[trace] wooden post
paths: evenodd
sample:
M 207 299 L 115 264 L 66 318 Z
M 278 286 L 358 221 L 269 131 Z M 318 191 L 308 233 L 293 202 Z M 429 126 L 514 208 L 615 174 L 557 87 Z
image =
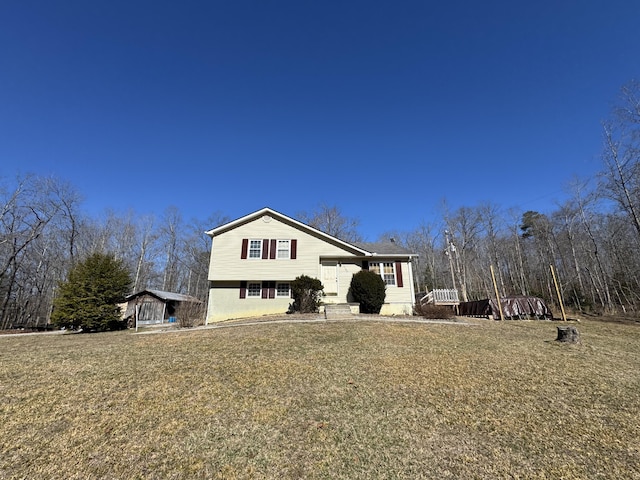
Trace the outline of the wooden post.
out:
M 561 310 L 562 316 L 563 321 L 567 322 L 566 314 L 564 308 L 562 299 L 555 272 L 555 270 L 552 264 L 550 264 L 550 268 L 556 291 Z
M 490 265 L 490 270 L 494 287 L 494 289 L 499 310 L 501 320 L 504 320 L 501 304 L 499 293 L 496 281 L 493 265 Z

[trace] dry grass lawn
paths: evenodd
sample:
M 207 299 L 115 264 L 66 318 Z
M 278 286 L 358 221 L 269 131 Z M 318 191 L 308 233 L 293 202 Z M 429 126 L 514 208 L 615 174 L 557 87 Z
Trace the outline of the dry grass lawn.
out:
M 557 323 L 477 320 L 477 326 L 359 322 L 304 324 L 269 324 L 140 336 L 129 332 L 77 335 L 0 337 L 0 479 L 238 478 L 325 479 L 418 478 L 625 479 L 640 478 L 640 326 L 585 321 L 577 325 L 583 344 L 570 345 L 554 342 Z

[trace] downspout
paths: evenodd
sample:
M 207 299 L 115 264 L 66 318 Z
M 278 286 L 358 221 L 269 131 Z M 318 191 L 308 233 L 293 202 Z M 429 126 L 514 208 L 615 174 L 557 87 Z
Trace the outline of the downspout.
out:
M 412 257 L 409 257 L 408 265 L 409 271 L 410 280 L 411 298 L 411 302 L 412 312 L 410 313 L 413 313 L 413 309 L 415 305 L 415 290 L 413 272 L 412 263 L 413 265 Z
M 342 269 L 342 264 L 341 260 L 338 260 L 337 263 L 336 273 L 337 299 L 341 298 L 340 277 L 341 267 Z M 347 300 L 345 294 L 345 301 Z

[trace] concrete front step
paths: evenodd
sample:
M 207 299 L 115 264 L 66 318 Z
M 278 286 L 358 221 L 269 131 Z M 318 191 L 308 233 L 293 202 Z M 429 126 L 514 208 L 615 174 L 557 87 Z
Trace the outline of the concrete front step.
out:
M 352 312 L 349 304 L 326 304 L 324 307 L 325 319 L 332 319 L 345 318 L 354 317 Z

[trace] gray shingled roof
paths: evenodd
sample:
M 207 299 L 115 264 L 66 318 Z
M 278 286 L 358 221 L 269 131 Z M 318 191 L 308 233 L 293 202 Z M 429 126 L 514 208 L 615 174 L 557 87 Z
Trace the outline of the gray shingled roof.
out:
M 127 299 L 128 300 L 135 297 L 147 292 L 157 297 L 162 300 L 169 301 L 193 302 L 202 303 L 199 299 L 188 295 L 171 292 L 164 291 L 152 289 L 146 289 L 128 296 Z
M 388 241 L 390 242 L 356 242 L 352 244 L 357 247 L 367 251 L 373 253 L 380 255 L 411 255 L 411 252 L 397 243 Z

